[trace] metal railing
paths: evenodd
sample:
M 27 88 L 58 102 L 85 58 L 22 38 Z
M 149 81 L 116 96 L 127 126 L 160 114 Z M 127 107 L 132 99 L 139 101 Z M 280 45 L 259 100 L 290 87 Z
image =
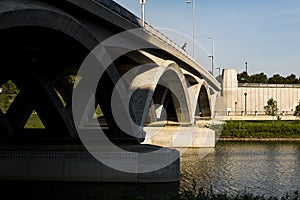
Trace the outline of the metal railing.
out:
M 276 84 L 260 83 L 240 83 L 239 82 L 238 87 L 247 87 L 264 88 L 300 88 L 300 84 Z

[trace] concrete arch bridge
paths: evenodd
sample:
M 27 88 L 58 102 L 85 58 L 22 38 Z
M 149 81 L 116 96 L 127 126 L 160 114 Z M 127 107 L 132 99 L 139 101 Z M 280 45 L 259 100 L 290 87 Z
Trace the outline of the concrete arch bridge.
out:
M 126 32 L 126 37 L 121 38 L 122 45 L 107 48 L 110 56 L 121 54 L 110 63 L 99 80 L 95 90 L 96 102 L 89 106 L 94 109 L 87 109 L 81 115 L 87 127 L 93 128 L 96 122 L 102 125 L 108 138 L 115 143 L 123 143 L 138 144 L 142 142 L 146 135 L 145 131 L 154 131 L 155 127 L 165 126 L 166 122 L 183 127 L 192 127 L 200 111 L 202 117 L 211 118 L 214 111 L 215 97 L 220 93 L 220 85 L 212 75 L 194 60 L 176 44 L 147 24 L 141 29 L 141 20 L 113 1 L 105 0 L 87 0 L 83 1 L 73 0 L 0 0 L 0 53 L 1 61 L 0 84 L 4 90 L 0 96 L 6 96 L 10 91 L 9 87 L 15 87 L 12 97 L 6 107 L 1 106 L 0 115 L 0 138 L 2 150 L 23 148 L 31 150 L 32 145 L 38 144 L 41 149 L 51 146 L 55 149 L 66 149 L 65 144 L 80 144 L 74 119 L 71 107 L 75 105 L 72 96 L 74 87 L 80 88 L 81 82 L 90 79 L 84 73 L 76 78 L 78 71 L 89 54 L 94 49 L 101 43 L 125 31 L 140 28 L 138 35 Z M 113 105 L 111 99 L 115 86 L 120 80 L 124 91 L 120 92 L 116 100 L 122 101 L 122 92 L 131 93 L 128 105 L 118 104 L 121 116 L 124 110 L 129 109 L 129 115 L 124 114 L 124 124 L 132 120 L 136 125 L 149 127 L 140 132 L 130 135 L 119 127 L 112 110 Z M 42 127 L 30 127 L 29 123 L 34 117 L 39 118 L 42 123 Z M 82 93 L 83 98 L 88 97 L 94 92 L 88 89 Z M 131 50 L 130 47 L 148 47 Z

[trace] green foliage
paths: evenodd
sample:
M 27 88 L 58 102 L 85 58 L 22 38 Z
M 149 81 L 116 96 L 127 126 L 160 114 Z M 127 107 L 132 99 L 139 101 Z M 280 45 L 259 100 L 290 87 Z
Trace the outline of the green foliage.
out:
M 222 83 L 222 75 L 218 75 L 216 78 L 216 80 L 220 83 Z
M 285 78 L 285 83 L 290 84 L 299 84 L 300 82 L 299 78 L 298 80 L 296 76 L 297 75 L 292 74 L 288 76 Z
M 295 108 L 294 116 L 300 116 L 300 101 L 299 101 L 297 106 Z
M 248 77 L 249 77 L 247 73 L 245 71 L 237 75 L 238 82 L 241 83 L 248 83 Z
M 5 94 L 18 94 L 19 90 L 15 84 L 11 81 L 10 80 L 8 81 L 1 86 L 2 90 L 2 93 Z
M 265 112 L 266 115 L 275 116 L 277 115 L 278 111 L 277 101 L 276 101 L 272 98 L 270 98 L 267 102 L 267 106 L 264 106 Z
M 271 196 L 267 197 L 263 195 L 256 195 L 252 193 L 247 191 L 246 189 L 236 194 L 229 194 L 230 191 L 226 192 L 216 193 L 211 186 L 209 189 L 200 188 L 198 189 L 194 188 L 189 190 L 185 190 L 178 195 L 171 197 L 160 197 L 162 198 L 154 197 L 138 197 L 127 195 L 126 195 L 122 197 L 118 197 L 114 198 L 113 196 L 104 199 L 113 199 L 134 200 L 144 200 L 148 199 L 153 200 L 299 200 L 300 196 L 298 191 L 296 191 L 292 193 L 287 193 L 281 197 L 277 197 Z M 103 198 L 98 198 L 96 197 L 92 199 L 101 199 Z
M 268 81 L 267 75 L 263 74 L 265 73 L 261 73 L 259 74 L 255 74 L 250 76 L 248 80 L 248 82 L 253 83 L 267 83 Z
M 273 121 L 227 121 L 224 125 L 221 135 L 221 137 L 242 138 L 300 138 L 300 125 L 299 121 L 280 121 L 280 120 L 273 123 L 271 122 Z
M 279 75 L 280 74 L 276 74 L 274 75 L 270 78 L 268 79 L 268 83 L 275 84 L 281 84 L 285 83 L 285 78 Z
M 278 74 L 274 74 L 273 76 L 269 78 L 263 73 L 248 75 L 245 71 L 243 72 L 238 74 L 237 77 L 239 83 L 261 83 L 280 84 L 300 84 L 300 78 L 297 78 L 295 74 L 288 75 L 287 77 L 284 77 Z
M 285 200 L 297 200 L 299 199 L 299 195 L 298 191 L 296 191 L 292 194 L 287 193 L 283 196 L 281 198 L 275 197 L 269 196 L 271 197 L 266 197 L 263 195 L 256 195 L 247 191 L 247 190 L 240 192 L 239 193 L 235 195 L 231 195 L 226 192 L 220 193 L 215 193 L 211 187 L 208 191 L 202 188 L 200 188 L 197 192 L 185 191 L 177 198 L 172 198 L 170 199 L 187 200 L 280 200 L 278 199 Z

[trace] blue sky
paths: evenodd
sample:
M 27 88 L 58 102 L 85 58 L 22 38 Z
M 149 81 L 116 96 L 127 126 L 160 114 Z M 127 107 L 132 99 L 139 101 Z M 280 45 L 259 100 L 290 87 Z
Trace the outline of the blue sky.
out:
M 215 66 L 222 68 L 236 68 L 238 72 L 245 70 L 245 62 L 248 61 L 248 70 L 249 74 L 264 72 L 269 76 L 278 73 L 285 76 L 294 73 L 298 78 L 300 74 L 300 0 L 195 0 L 196 4 L 196 41 L 201 45 L 196 50 L 197 60 L 208 69 L 210 69 L 208 55 L 205 53 L 211 52 L 211 42 L 208 38 L 209 35 L 213 35 L 215 44 Z M 165 28 L 160 30 L 181 45 L 188 40 L 188 52 L 192 52 L 192 40 L 186 39 L 182 34 L 187 35 L 191 39 L 192 35 L 193 20 L 192 15 L 192 4 L 187 4 L 185 0 L 147 0 L 146 9 L 146 22 L 157 28 Z M 139 0 L 114 0 L 138 16 L 140 16 L 140 7 Z M 178 30 L 179 34 L 173 32 Z

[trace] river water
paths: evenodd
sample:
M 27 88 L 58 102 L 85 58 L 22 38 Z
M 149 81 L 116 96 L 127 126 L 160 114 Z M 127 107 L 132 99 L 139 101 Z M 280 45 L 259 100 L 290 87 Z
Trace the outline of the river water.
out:
M 181 157 L 181 177 L 180 190 L 186 189 L 193 190 L 193 188 L 200 188 L 209 189 L 211 186 L 215 192 L 226 192 L 232 194 L 236 194 L 239 192 L 247 191 L 257 195 L 274 196 L 284 196 L 287 192 L 291 193 L 297 190 L 300 191 L 300 142 L 278 142 L 270 141 L 258 142 L 240 141 L 236 142 L 228 141 L 219 141 L 214 149 L 205 157 L 199 156 L 199 149 L 190 150 Z

